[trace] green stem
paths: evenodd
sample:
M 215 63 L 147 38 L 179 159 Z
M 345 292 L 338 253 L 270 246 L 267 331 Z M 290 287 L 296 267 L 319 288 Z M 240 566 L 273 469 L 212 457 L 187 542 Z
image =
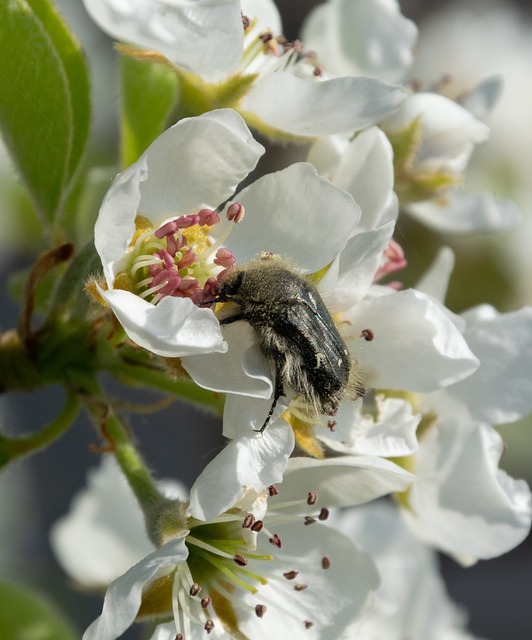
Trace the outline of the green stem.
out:
M 94 379 L 84 380 L 83 389 L 86 399 L 85 405 L 94 422 L 99 428 L 102 436 L 108 443 L 107 451 L 113 453 L 118 463 L 137 499 L 145 515 L 147 532 L 154 544 L 158 545 L 160 541 L 158 529 L 160 515 L 171 502 L 161 494 L 142 457 L 133 443 L 129 429 L 107 400 Z
M 0 467 L 5 465 L 15 458 L 34 452 L 45 447 L 50 444 L 62 435 L 71 425 L 78 414 L 80 406 L 79 398 L 70 392 L 67 396 L 65 404 L 61 412 L 52 422 L 35 434 L 25 438 L 11 438 L 0 435 Z

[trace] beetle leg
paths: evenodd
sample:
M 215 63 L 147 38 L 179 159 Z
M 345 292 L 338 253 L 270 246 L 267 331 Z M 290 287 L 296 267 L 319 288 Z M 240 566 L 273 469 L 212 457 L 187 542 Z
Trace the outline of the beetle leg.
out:
M 265 420 L 263 424 L 260 429 L 253 429 L 257 432 L 262 433 L 268 425 L 270 421 L 278 401 L 280 397 L 284 395 L 284 390 L 282 380 L 281 369 L 278 363 L 276 363 L 275 372 L 275 379 L 274 394 L 272 404 Z

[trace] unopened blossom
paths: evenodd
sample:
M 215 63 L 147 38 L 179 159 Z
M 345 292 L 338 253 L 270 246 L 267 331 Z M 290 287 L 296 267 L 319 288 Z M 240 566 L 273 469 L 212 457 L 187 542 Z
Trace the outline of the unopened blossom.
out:
M 477 560 L 495 557 L 513 548 L 528 535 L 532 518 L 531 493 L 525 481 L 512 478 L 498 466 L 504 449 L 503 439 L 491 425 L 512 422 L 532 413 L 532 391 L 530 375 L 532 364 L 532 308 L 501 314 L 491 307 L 483 305 L 465 312 L 457 319 L 463 335 L 480 362 L 479 368 L 468 377 L 436 392 L 411 396 L 417 410 L 424 415 L 418 434 L 419 448 L 415 455 L 404 459 L 401 463 L 416 475 L 417 480 L 400 499 L 405 520 L 413 532 L 428 544 L 452 555 L 465 565 Z M 421 285 L 434 294 L 445 295 L 441 272 L 449 274 L 452 263 L 450 253 L 444 252 Z
M 284 513 L 282 503 L 276 513 L 269 508 L 269 492 L 248 491 L 229 511 L 210 521 L 202 521 L 188 515 L 186 503 L 176 503 L 176 523 L 184 524 L 186 528 L 173 530 L 171 514 L 167 513 L 160 547 L 156 547 L 146 538 L 140 511 L 127 484 L 116 481 L 117 467 L 106 459 L 103 467 L 94 474 L 92 486 L 77 497 L 71 512 L 56 528 L 54 547 L 66 571 L 79 581 L 85 571 L 92 575 L 101 562 L 101 548 L 121 548 L 116 542 L 117 532 L 126 549 L 131 545 L 130 539 L 144 540 L 145 555 L 108 585 L 101 616 L 91 624 L 83 639 L 113 640 L 120 637 L 135 621 L 159 622 L 152 639 L 183 637 L 198 638 L 211 631 L 217 637 L 228 639 L 238 637 L 268 638 L 287 633 L 294 638 L 307 638 L 310 626 L 321 637 L 336 638 L 361 612 L 369 595 L 378 584 L 375 568 L 369 557 L 339 532 L 320 525 L 305 528 L 303 517 Z M 120 559 L 117 568 L 112 556 L 106 556 L 106 562 L 123 572 L 124 566 Z M 322 508 L 317 495 L 313 507 L 317 516 Z M 299 502 L 308 504 L 308 490 L 301 493 Z M 105 483 L 107 490 L 94 492 L 95 485 Z M 127 519 L 131 525 L 126 531 L 120 521 Z M 82 507 L 88 503 L 92 504 L 93 510 Z M 189 508 L 195 509 L 193 496 Z
M 102 29 L 118 40 L 162 54 L 208 102 L 238 110 L 252 126 L 274 137 L 305 137 L 360 130 L 385 118 L 405 99 L 407 92 L 400 86 L 386 84 L 376 78 L 346 75 L 321 79 L 316 61 L 304 49 L 299 41 L 289 43 L 282 35 L 280 16 L 272 0 L 223 0 L 176 3 L 170 0 L 154 3 L 150 0 L 137 0 L 125 4 L 116 0 L 83 0 L 91 16 Z M 209 99 L 210 91 L 217 83 L 228 90 L 216 92 L 215 101 Z M 226 101 L 220 104 L 220 95 L 228 96 Z

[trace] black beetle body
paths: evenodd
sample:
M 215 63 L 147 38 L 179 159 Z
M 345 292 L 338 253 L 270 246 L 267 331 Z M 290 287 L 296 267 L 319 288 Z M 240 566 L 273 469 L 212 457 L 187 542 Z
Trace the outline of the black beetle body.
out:
M 288 388 L 303 399 L 314 418 L 321 414 L 334 415 L 347 387 L 351 369 L 351 362 L 348 351 L 328 310 L 313 284 L 300 273 L 279 257 L 268 255 L 240 266 L 233 267 L 222 281 L 215 299 L 216 302 L 232 303 L 237 306 L 235 313 L 224 317 L 220 320 L 221 324 L 227 324 L 244 319 L 254 328 L 261 353 L 271 363 L 275 377 L 273 403 L 260 432 L 268 425 L 278 400 Z

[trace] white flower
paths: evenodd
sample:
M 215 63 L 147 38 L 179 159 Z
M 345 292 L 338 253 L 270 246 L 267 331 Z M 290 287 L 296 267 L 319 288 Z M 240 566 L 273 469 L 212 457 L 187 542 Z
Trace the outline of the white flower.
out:
M 317 52 L 320 62 L 328 72 L 338 75 L 364 75 L 376 77 L 386 81 L 394 82 L 402 80 L 412 63 L 418 33 L 415 24 L 401 14 L 397 0 L 330 0 L 312 9 L 304 24 L 302 30 L 302 36 L 306 45 Z
M 249 2 L 229 0 L 176 2 L 169 0 L 155 3 L 151 0 L 136 0 L 125 3 L 118 0 L 83 0 L 87 10 L 100 27 L 117 39 L 160 52 L 179 68 L 197 75 L 209 82 L 232 82 L 236 90 L 228 92 L 230 103 L 223 104 L 236 109 L 254 126 L 272 135 L 314 136 L 358 130 L 384 119 L 403 101 L 407 93 L 402 87 L 385 84 L 376 78 L 345 76 L 319 81 L 313 74 L 315 63 L 301 53 L 301 43 L 283 43 L 279 14 L 271 0 Z M 241 11 L 251 22 L 244 25 Z
M 263 152 L 263 147 L 254 141 L 240 116 L 230 110 L 222 110 L 179 122 L 154 141 L 137 162 L 117 176 L 104 198 L 95 229 L 95 244 L 102 262 L 108 289 L 100 293 L 112 309 L 133 341 L 163 356 L 175 356 L 212 351 L 225 351 L 227 347 L 221 336 L 218 322 L 211 311 L 192 304 L 194 289 L 202 289 L 219 268 L 214 262 L 217 247 L 210 247 L 206 231 L 215 221 L 207 220 L 190 243 L 182 233 L 176 241 L 180 245 L 171 248 L 166 237 L 158 238 L 153 234 L 164 223 L 177 218 L 186 221 L 203 212 L 214 215 L 214 209 L 232 195 L 238 183 L 253 169 Z M 167 284 L 174 285 L 172 290 L 155 305 L 164 288 Z M 198 257 L 202 251 L 208 255 L 202 262 Z M 175 277 L 170 282 L 164 271 Z M 167 257 L 174 264 L 167 268 Z M 166 277 L 160 281 L 159 272 Z
M 389 504 L 381 502 L 346 510 L 331 520 L 332 524 L 351 537 L 370 553 L 377 565 L 381 579 L 381 585 L 362 617 L 347 629 L 341 640 L 404 640 L 474 640 L 466 630 L 466 614 L 449 600 L 444 583 L 440 575 L 436 555 L 433 551 L 418 541 L 404 525 L 397 510 Z
M 294 638 L 309 638 L 309 632 L 333 640 L 361 612 L 368 596 L 377 586 L 377 575 L 370 558 L 340 533 L 318 525 L 304 528 L 302 518 L 269 509 L 267 493 L 249 490 L 228 512 L 209 522 L 186 517 L 187 530 L 173 538 L 169 526 L 165 530 L 168 540 L 163 546 L 146 550 L 143 557 L 108 586 L 101 616 L 85 631 L 84 639 L 112 640 L 119 637 L 136 619 L 160 622 L 153 639 L 174 638 L 180 633 L 186 638 L 200 638 L 210 629 L 220 638 L 250 637 L 260 639 L 288 634 Z M 129 537 L 140 540 L 144 535 L 140 511 L 126 482 L 107 483 L 113 465 L 106 460 L 105 467 L 94 474 L 92 486 L 77 499 L 71 512 L 58 527 L 60 535 L 54 535 L 56 549 L 68 573 L 79 579 L 85 569 L 93 576 L 99 564 L 101 546 L 120 550 L 120 545 L 130 546 Z M 299 501 L 305 504 L 311 501 L 306 491 L 299 495 Z M 113 565 L 114 557 L 103 552 L 107 562 Z M 130 525 L 126 530 L 118 519 L 127 520 Z M 94 509 L 82 508 L 89 503 Z
M 416 408 L 425 415 L 418 436 L 419 448 L 414 457 L 405 461 L 405 465 L 417 478 L 404 497 L 404 516 L 411 529 L 426 542 L 454 556 L 464 564 L 500 555 L 518 545 L 529 533 L 532 516 L 531 494 L 526 482 L 513 479 L 497 467 L 503 451 L 503 440 L 490 424 L 514 421 L 532 412 L 532 382 L 529 375 L 532 365 L 532 309 L 526 308 L 513 313 L 499 314 L 491 307 L 482 306 L 462 314 L 463 334 L 480 361 L 480 366 L 471 376 L 437 392 L 419 395 L 415 400 Z M 445 288 L 440 272 L 450 273 L 451 257 L 447 251 L 437 260 L 437 266 L 425 277 L 423 287 L 444 296 Z

